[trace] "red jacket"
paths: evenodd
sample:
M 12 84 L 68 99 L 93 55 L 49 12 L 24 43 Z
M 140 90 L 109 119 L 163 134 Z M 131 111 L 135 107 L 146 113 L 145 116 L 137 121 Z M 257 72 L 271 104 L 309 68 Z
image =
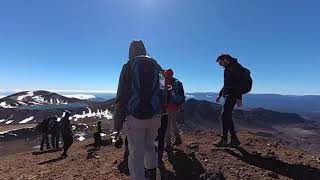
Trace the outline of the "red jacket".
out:
M 165 84 L 167 88 L 173 86 L 173 72 L 170 68 L 169 70 L 166 70 L 165 73 L 166 78 L 165 79 Z M 165 106 L 167 112 L 179 112 L 181 108 L 179 105 L 171 103 L 167 104 Z M 168 90 L 168 95 L 170 98 L 170 94 L 172 93 L 172 90 Z

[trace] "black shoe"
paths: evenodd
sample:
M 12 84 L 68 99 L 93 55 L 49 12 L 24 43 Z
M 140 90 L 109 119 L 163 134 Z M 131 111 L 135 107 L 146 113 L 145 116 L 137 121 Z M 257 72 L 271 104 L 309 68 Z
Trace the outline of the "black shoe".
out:
M 69 156 L 65 153 L 64 153 L 60 156 L 64 158 L 65 158 Z
M 241 143 L 238 138 L 233 138 L 235 139 L 231 139 L 231 141 L 228 145 L 228 146 L 233 147 L 238 147 L 242 144 Z
M 227 147 L 228 146 L 227 139 L 228 138 L 223 138 L 215 145 L 218 147 Z
M 182 141 L 180 136 L 177 136 L 175 141 L 173 145 L 176 146 L 178 146 L 182 144 Z
M 147 171 L 147 176 L 146 176 L 148 180 L 156 180 L 157 172 L 157 170 L 155 169 L 150 169 L 148 170 Z

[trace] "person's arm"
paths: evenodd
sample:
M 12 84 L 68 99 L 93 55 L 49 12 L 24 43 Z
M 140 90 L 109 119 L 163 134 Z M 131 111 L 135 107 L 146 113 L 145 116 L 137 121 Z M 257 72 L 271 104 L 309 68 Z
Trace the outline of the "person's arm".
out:
M 120 75 L 118 87 L 116 101 L 116 107 L 114 119 L 114 130 L 118 132 L 122 131 L 123 123 L 125 121 L 126 115 L 126 106 L 128 94 L 128 85 L 127 87 L 129 76 L 127 70 L 127 65 L 124 65 L 123 67 Z
M 223 96 L 224 87 L 224 85 L 220 91 L 218 96 L 221 97 Z

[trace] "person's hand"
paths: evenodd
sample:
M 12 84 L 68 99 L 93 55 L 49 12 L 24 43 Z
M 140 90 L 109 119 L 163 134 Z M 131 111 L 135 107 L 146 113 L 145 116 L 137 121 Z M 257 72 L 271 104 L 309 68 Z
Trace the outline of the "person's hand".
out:
M 217 96 L 216 99 L 216 103 L 219 103 L 221 98 L 221 96 Z
M 236 102 L 236 103 L 238 107 L 242 107 L 243 105 L 243 101 L 241 99 L 237 99 Z

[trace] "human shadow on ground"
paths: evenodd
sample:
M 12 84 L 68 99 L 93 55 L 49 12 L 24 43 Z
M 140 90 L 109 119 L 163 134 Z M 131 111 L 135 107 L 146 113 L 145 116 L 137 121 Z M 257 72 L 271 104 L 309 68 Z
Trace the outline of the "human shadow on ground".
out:
M 173 173 L 166 171 L 162 171 L 162 177 L 166 178 L 166 176 L 169 178 L 173 178 L 179 180 L 194 180 L 199 179 L 202 174 L 206 172 L 206 171 L 200 162 L 196 157 L 194 153 L 188 154 L 187 155 L 184 151 L 177 149 L 173 149 L 173 150 L 168 152 L 168 160 L 172 165 L 175 172 L 175 178 L 173 174 Z
M 245 148 L 239 147 L 235 149 L 238 150 L 241 154 L 238 153 L 231 149 L 224 149 L 224 151 L 248 164 L 267 170 L 271 171 L 277 174 L 290 178 L 294 179 L 298 179 L 319 180 L 320 178 L 320 170 L 316 168 L 310 167 L 309 165 L 297 164 L 290 164 L 282 161 L 273 156 L 272 157 L 264 156 L 259 153 L 252 153 L 248 152 Z
M 56 158 L 46 161 L 39 163 L 37 164 L 40 165 L 49 164 L 57 162 L 62 160 L 66 158 L 67 157 L 61 157 L 63 156 Z

